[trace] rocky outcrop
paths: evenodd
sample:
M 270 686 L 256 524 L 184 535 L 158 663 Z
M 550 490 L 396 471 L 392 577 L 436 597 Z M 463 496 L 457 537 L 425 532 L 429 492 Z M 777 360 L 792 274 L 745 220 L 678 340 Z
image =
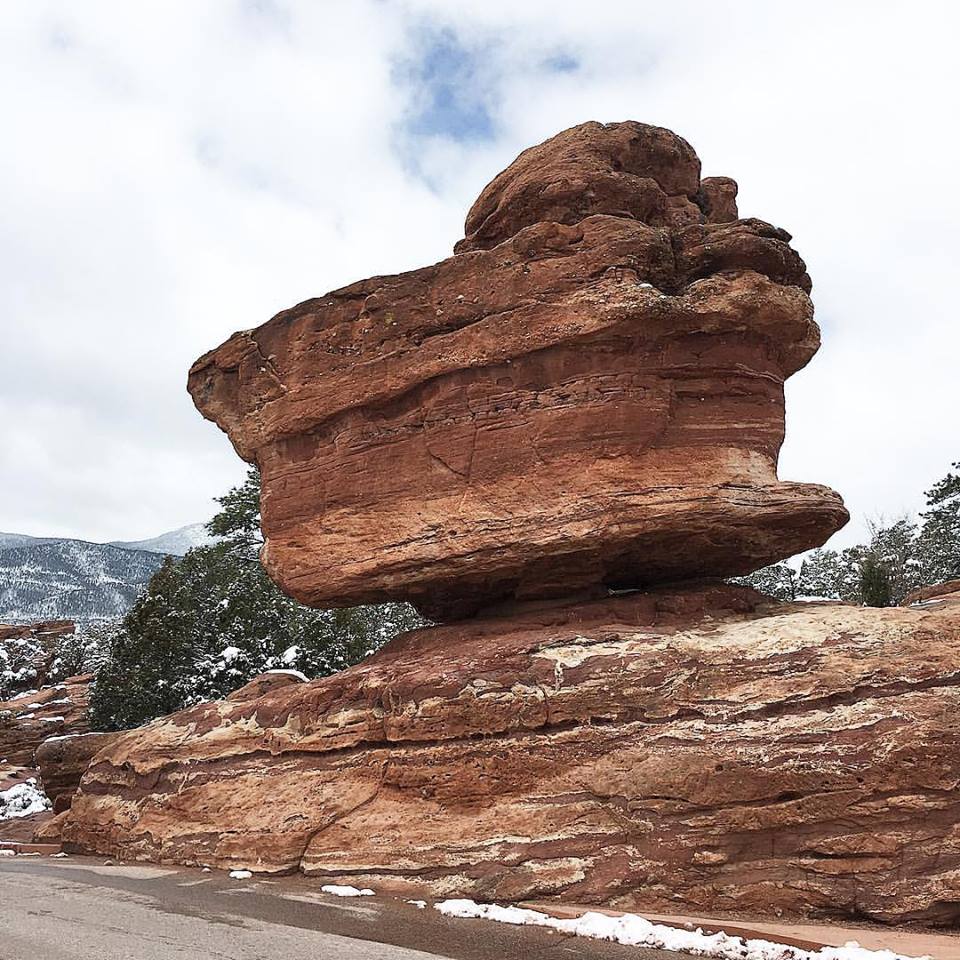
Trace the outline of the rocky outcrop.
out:
M 434 619 L 478 616 L 402 635 L 358 666 L 310 684 L 283 675 L 258 678 L 222 702 L 202 704 L 117 736 L 91 758 L 71 807 L 45 828 L 72 848 L 119 857 L 306 874 L 405 894 L 572 901 L 648 911 L 765 914 L 954 922 L 960 912 L 960 754 L 955 719 L 960 700 L 960 600 L 880 611 L 830 603 L 782 604 L 712 578 L 741 574 L 822 542 L 847 519 L 840 497 L 824 487 L 778 481 L 775 468 L 784 430 L 783 385 L 819 348 L 806 271 L 784 230 L 738 215 L 734 181 L 705 177 L 690 145 L 665 129 L 628 124 L 583 124 L 525 152 L 481 193 L 453 257 L 419 271 L 366 280 L 285 311 L 257 330 L 238 334 L 193 365 L 188 384 L 197 405 L 261 471 L 265 565 L 284 590 L 314 606 L 408 599 Z
M 21 694 L 7 701 L 0 701 L 0 758 L 16 765 L 32 766 L 37 747 L 49 737 L 88 732 L 89 726 L 87 714 L 91 673 L 67 678 L 61 683 Z
M 640 593 L 583 604 L 521 606 L 497 616 L 405 634 L 357 667 L 322 680 L 282 687 L 253 700 L 202 704 L 122 735 L 96 757 L 62 826 L 67 844 L 111 856 L 305 873 L 386 891 L 493 899 L 549 898 L 663 912 L 775 914 L 955 923 L 960 901 L 960 596 L 924 607 L 875 609 L 832 603 L 776 603 L 740 586 L 702 585 Z
M 35 767 L 37 750 L 49 739 L 85 733 L 89 730 L 87 712 L 92 674 L 66 678 L 63 682 L 36 690 L 26 690 L 8 700 L 0 701 L 0 790 L 38 777 Z M 73 623 L 54 622 L 20 627 L 1 627 L 2 635 L 21 656 L 16 662 L 22 667 L 26 664 L 30 668 L 17 679 L 20 685 L 28 682 L 27 677 L 47 677 L 55 657 L 51 652 L 59 640 L 73 632 Z M 52 813 L 46 812 L 4 821 L 0 826 L 0 840 L 27 840 L 50 819 Z M 72 789 L 76 788 L 80 772 L 78 771 Z M 26 656 L 28 649 L 33 651 L 30 657 Z
M 80 732 L 47 738 L 32 753 L 43 789 L 52 804 L 53 813 L 59 814 L 69 809 L 82 777 L 93 758 L 121 735 L 117 732 Z M 295 670 L 270 670 L 254 678 L 225 698 L 231 702 L 244 702 L 256 699 L 270 692 L 306 682 L 306 678 Z M 59 838 L 60 822 L 59 818 L 55 823 L 44 823 L 42 839 Z
M 50 738 L 39 745 L 35 752 L 35 760 L 43 790 L 52 803 L 54 812 L 59 813 L 69 808 L 74 794 L 92 758 L 120 735 L 113 732 L 88 732 Z
M 228 701 L 243 702 L 256 699 L 270 692 L 290 686 L 306 682 L 306 678 L 297 671 L 278 669 L 268 671 L 255 677 L 226 697 Z
M 953 593 L 960 593 L 960 578 L 919 588 L 906 595 L 901 604 L 907 606 L 917 603 L 922 603 L 939 599 Z
M 457 255 L 422 270 L 365 280 L 286 310 L 256 330 L 240 333 L 193 364 L 188 386 L 200 411 L 226 431 L 239 454 L 261 468 L 265 567 L 284 590 L 307 604 L 325 606 L 408 599 L 434 620 L 465 616 L 498 602 L 604 592 L 687 578 L 739 575 L 821 543 L 848 518 L 839 496 L 824 487 L 777 481 L 776 462 L 784 431 L 783 381 L 806 364 L 820 345 L 806 270 L 786 232 L 757 219 L 738 219 L 735 182 L 723 177 L 700 178 L 700 163 L 689 143 L 669 131 L 636 123 L 586 123 L 525 152 L 485 189 L 470 212 Z

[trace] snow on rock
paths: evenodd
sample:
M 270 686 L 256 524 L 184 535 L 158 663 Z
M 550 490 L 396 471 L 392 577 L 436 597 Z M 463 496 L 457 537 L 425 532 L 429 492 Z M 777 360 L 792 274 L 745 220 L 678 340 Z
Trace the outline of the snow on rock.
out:
M 724 960 L 908 960 L 890 950 L 867 950 L 852 941 L 841 947 L 824 947 L 817 951 L 808 951 L 791 946 L 758 939 L 747 940 L 723 933 L 707 934 L 700 929 L 691 931 L 653 923 L 635 913 L 612 916 L 595 912 L 587 912 L 577 918 L 559 919 L 537 911 L 521 908 L 479 903 L 468 899 L 449 899 L 433 905 L 443 916 L 484 919 L 511 924 L 547 927 L 566 934 L 610 941 L 626 945 L 661 949 Z
M 87 732 L 83 733 L 75 733 L 49 737 L 44 740 L 45 743 L 52 743 L 88 737 L 98 737 L 102 735 L 97 732 Z
M 292 669 L 278 669 L 265 670 L 265 675 L 284 675 L 294 677 L 304 682 L 310 682 L 309 679 L 305 674 L 298 670 Z
M 51 804 L 45 793 L 38 787 L 36 778 L 31 778 L 4 791 L 0 791 L 0 820 L 4 820 L 28 816 L 45 811 L 51 808 Z
M 331 885 L 322 885 L 321 891 L 330 894 L 341 897 L 374 896 L 374 890 L 367 888 L 361 889 L 353 886 L 345 885 Z

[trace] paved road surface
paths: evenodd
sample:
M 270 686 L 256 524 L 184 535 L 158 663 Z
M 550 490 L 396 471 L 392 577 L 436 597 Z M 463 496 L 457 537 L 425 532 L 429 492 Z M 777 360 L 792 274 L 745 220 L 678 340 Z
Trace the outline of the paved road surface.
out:
M 299 879 L 232 881 L 222 873 L 133 865 L 104 866 L 100 861 L 81 858 L 58 860 L 43 858 L 0 858 L 0 960 L 432 960 L 437 957 L 465 960 L 623 960 L 637 957 L 638 949 L 566 936 L 542 929 L 443 917 L 435 911 L 380 897 L 342 899 L 320 892 L 318 882 Z M 674 953 L 643 950 L 642 960 L 678 960 Z

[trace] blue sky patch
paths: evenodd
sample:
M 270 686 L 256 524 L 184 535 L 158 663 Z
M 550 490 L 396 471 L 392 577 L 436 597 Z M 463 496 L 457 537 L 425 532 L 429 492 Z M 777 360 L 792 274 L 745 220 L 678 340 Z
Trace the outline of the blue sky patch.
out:
M 493 113 L 495 93 L 483 68 L 488 52 L 485 44 L 468 47 L 451 29 L 422 29 L 415 38 L 415 51 L 413 56 L 400 62 L 394 72 L 398 82 L 410 90 L 411 108 L 403 123 L 405 134 L 416 137 L 444 137 L 460 142 L 475 142 L 493 139 L 495 132 Z

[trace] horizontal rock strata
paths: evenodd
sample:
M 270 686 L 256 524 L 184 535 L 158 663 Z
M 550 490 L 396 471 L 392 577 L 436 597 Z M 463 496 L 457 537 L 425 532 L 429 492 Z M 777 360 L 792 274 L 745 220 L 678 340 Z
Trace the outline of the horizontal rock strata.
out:
M 39 772 L 43 790 L 52 803 L 54 812 L 59 813 L 69 808 L 74 793 L 79 786 L 81 778 L 93 757 L 115 739 L 119 734 L 112 732 L 88 732 L 50 738 L 39 745 L 35 752 L 35 762 Z
M 126 858 L 287 871 L 405 893 L 496 899 L 555 899 L 665 912 L 773 914 L 950 923 L 958 921 L 960 878 L 960 596 L 924 607 L 875 609 L 828 603 L 776 604 L 747 589 L 720 585 L 666 589 L 566 607 L 526 605 L 503 617 L 437 627 L 403 635 L 360 666 L 320 681 L 277 689 L 251 701 L 202 704 L 123 735 L 96 757 L 62 826 L 71 847 Z
M 687 142 L 662 128 L 628 123 L 576 127 L 526 152 L 486 188 L 471 211 L 458 254 L 431 267 L 354 284 L 285 311 L 254 331 L 240 333 L 193 364 L 188 386 L 200 411 L 226 431 L 239 454 L 261 468 L 265 567 L 286 592 L 313 606 L 409 599 L 434 620 L 466 616 L 497 602 L 559 596 L 600 587 L 626 588 L 691 577 L 739 575 L 823 542 L 848 517 L 839 496 L 824 487 L 777 481 L 776 462 L 784 431 L 783 381 L 807 363 L 819 346 L 805 267 L 786 232 L 757 219 L 737 219 L 735 182 L 726 178 L 700 178 L 699 161 Z
M 87 712 L 89 704 L 89 690 L 92 674 L 86 674 L 64 679 L 62 683 L 21 694 L 7 701 L 0 701 L 0 757 L 15 765 L 33 766 L 36 748 L 49 737 L 88 732 L 89 728 Z

